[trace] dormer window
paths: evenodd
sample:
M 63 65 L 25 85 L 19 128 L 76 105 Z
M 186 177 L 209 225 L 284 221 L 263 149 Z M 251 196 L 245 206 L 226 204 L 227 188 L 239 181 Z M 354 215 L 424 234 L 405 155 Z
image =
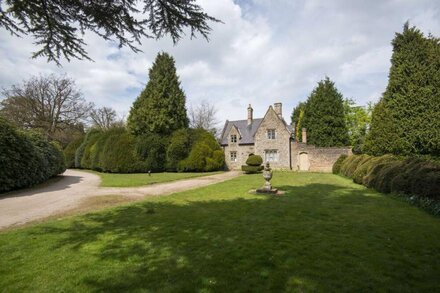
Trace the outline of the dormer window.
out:
M 232 135 L 230 136 L 231 140 L 231 143 L 236 143 L 237 141 L 237 135 Z
M 275 129 L 267 129 L 267 138 L 270 139 L 274 139 L 276 138 L 276 134 Z

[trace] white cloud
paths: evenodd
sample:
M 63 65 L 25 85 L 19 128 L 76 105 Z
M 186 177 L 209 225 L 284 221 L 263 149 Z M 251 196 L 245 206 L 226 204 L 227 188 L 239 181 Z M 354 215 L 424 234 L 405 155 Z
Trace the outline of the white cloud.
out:
M 177 70 L 189 103 L 195 104 L 202 100 L 209 100 L 217 105 L 219 120 L 246 119 L 246 106 L 251 102 L 256 116 L 263 116 L 269 105 L 279 101 L 283 102 L 284 115 L 288 117 L 294 105 L 301 100 L 305 100 L 318 81 L 328 75 L 346 97 L 352 97 L 360 104 L 376 100 L 385 89 L 390 62 L 391 50 L 390 43 L 396 31 L 401 31 L 404 22 L 408 20 L 425 32 L 440 36 L 440 4 L 437 0 L 414 1 L 391 0 L 387 1 L 358 1 L 342 0 L 338 1 L 310 0 L 304 1 L 222 0 L 210 1 L 199 1 L 206 11 L 225 23 L 213 23 L 209 43 L 200 37 L 192 40 L 184 38 L 175 47 L 168 38 L 157 41 L 149 39 L 143 41 L 142 53 L 136 54 L 125 48 L 120 50 L 115 46 L 94 35 L 86 35 L 87 49 L 95 62 L 73 60 L 70 64 L 64 61 L 62 69 L 41 59 L 29 59 L 35 48 L 30 38 L 12 38 L 5 30 L 0 30 L 0 86 L 7 87 L 39 73 L 66 73 L 77 81 L 87 99 L 101 106 L 106 105 L 116 108 L 120 113 L 127 113 L 132 103 L 147 82 L 149 68 L 158 52 L 167 51 L 175 57 Z

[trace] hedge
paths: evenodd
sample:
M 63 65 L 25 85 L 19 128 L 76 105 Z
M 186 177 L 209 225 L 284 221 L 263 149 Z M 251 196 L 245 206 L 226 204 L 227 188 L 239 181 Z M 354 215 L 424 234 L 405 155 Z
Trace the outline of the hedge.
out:
M 3 118 L 0 118 L 0 192 L 4 192 L 20 188 L 28 187 L 43 182 L 52 177 L 65 171 L 64 156 L 59 146 L 55 143 L 49 142 L 37 134 L 19 131 Z
M 348 156 L 344 154 L 342 154 L 337 160 L 334 164 L 332 168 L 332 173 L 335 174 L 339 174 L 340 172 L 341 167 L 343 163 L 347 158 Z
M 258 166 L 262 165 L 263 161 L 262 157 L 258 155 L 250 155 L 246 161 L 246 165 L 251 166 Z
M 263 170 L 264 168 L 264 166 L 260 165 L 261 166 L 256 166 L 242 165 L 241 169 L 247 174 L 252 174 L 257 173 Z
M 74 168 L 75 166 L 75 155 L 76 151 L 82 143 L 84 139 L 84 137 L 80 137 L 72 141 L 68 144 L 64 150 L 65 162 L 66 168 Z
M 333 166 L 334 173 L 343 175 L 352 178 L 354 182 L 359 183 L 383 193 L 393 193 L 403 195 L 410 202 L 418 206 L 422 207 L 435 214 L 440 216 L 440 162 L 434 160 L 429 158 L 400 158 L 393 155 L 386 155 L 378 157 L 374 157 L 365 155 L 354 155 L 347 158 L 339 158 Z M 339 164 L 341 167 L 338 173 Z

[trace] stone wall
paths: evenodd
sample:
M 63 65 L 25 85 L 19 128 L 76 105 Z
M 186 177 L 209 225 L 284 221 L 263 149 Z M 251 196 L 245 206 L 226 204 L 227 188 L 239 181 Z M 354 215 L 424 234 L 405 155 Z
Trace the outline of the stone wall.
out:
M 272 168 L 279 169 L 290 169 L 290 132 L 286 128 L 286 126 L 271 106 L 268 110 L 255 135 L 255 154 L 260 155 L 265 161 L 265 150 L 278 150 L 278 161 L 270 163 Z M 275 139 L 267 139 L 267 129 L 275 129 L 276 132 Z
M 308 145 L 303 143 L 293 142 L 291 143 L 292 155 L 292 169 L 296 170 L 318 172 L 332 172 L 332 167 L 335 162 L 341 154 L 351 155 L 352 153 L 350 147 L 332 147 L 330 148 L 316 147 L 312 145 Z M 302 166 L 308 167 L 306 168 L 301 168 Z

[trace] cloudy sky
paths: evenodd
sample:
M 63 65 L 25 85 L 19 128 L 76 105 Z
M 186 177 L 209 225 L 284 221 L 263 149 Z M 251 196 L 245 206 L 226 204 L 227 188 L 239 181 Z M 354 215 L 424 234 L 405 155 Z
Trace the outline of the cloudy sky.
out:
M 31 52 L 35 51 L 32 38 L 26 37 L 19 39 L 10 36 L 4 29 L 0 29 L 0 87 L 8 87 L 34 75 L 54 73 L 65 73 L 74 79 L 86 98 L 99 106 L 111 106 L 122 115 L 127 114 L 132 103 L 148 81 L 148 70 L 158 52 L 165 51 L 174 56 L 182 87 L 186 94 L 188 105 L 195 105 L 205 99 L 217 107 L 219 120 L 245 119 L 247 105 L 252 104 L 255 116 L 263 116 L 269 105 L 275 102 L 283 102 L 283 116 L 290 116 L 293 107 L 300 101 L 305 100 L 318 81 L 329 75 L 344 96 L 353 98 L 361 105 L 377 100 L 385 89 L 392 50 L 390 43 L 395 33 L 401 31 L 406 20 L 426 33 L 440 37 L 440 0 L 402 0 L 338 1 L 316 0 L 299 1 L 287 0 L 200 0 L 200 4 L 207 12 L 225 23 L 213 23 L 209 43 L 202 38 L 192 40 L 185 38 L 175 46 L 166 38 L 158 41 L 145 39 L 142 46 L 143 53 L 136 54 L 126 49 L 119 50 L 114 44 L 104 41 L 93 35 L 86 35 L 87 49 L 94 62 L 86 61 L 62 62 L 62 68 L 46 63 L 46 59 L 30 59 Z

